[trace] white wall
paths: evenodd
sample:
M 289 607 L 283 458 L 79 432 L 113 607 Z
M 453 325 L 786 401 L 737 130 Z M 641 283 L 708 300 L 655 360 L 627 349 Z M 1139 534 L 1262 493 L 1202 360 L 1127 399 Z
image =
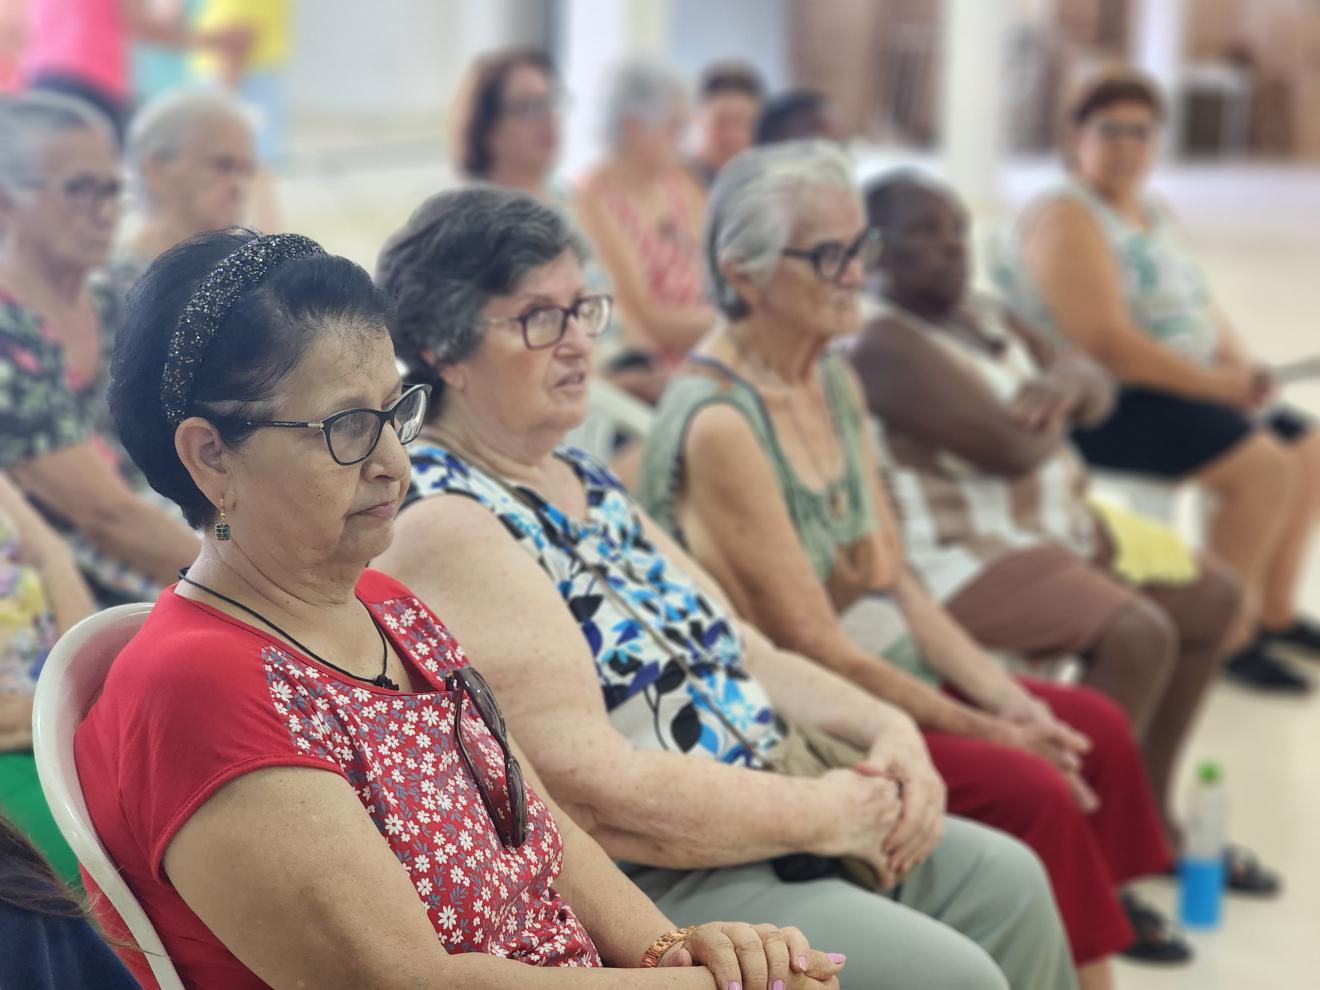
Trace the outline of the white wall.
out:
M 470 60 L 482 51 L 503 45 L 542 42 L 546 28 L 544 0 L 304 0 L 296 5 L 295 44 L 289 79 L 291 109 L 296 116 L 306 118 L 341 116 L 377 119 L 396 117 L 406 119 L 446 113 L 461 75 Z
M 771 92 L 789 85 L 789 17 L 788 0 L 669 0 L 670 12 L 669 52 L 676 66 L 694 79 L 711 62 L 731 58 L 748 61 L 761 72 Z

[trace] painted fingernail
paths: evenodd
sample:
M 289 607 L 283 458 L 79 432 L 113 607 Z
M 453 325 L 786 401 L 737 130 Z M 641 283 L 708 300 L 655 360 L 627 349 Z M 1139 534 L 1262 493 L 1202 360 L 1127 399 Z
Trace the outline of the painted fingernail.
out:
M 830 960 L 837 965 L 843 964 L 846 960 L 846 955 L 837 953 L 828 953 L 827 955 Z
M 742 990 L 742 987 L 740 983 L 736 981 L 734 981 L 728 984 L 728 990 Z
M 784 990 L 785 984 L 783 980 L 777 980 L 773 985 L 772 990 Z
M 804 955 L 798 957 L 796 961 L 799 971 L 805 971 L 808 967 L 808 958 Z

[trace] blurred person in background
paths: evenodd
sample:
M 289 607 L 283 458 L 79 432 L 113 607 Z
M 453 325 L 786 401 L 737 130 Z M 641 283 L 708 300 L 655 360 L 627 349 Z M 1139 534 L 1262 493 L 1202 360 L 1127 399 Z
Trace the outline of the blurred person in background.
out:
M 863 275 L 878 260 L 881 237 L 866 221 L 848 154 L 836 144 L 815 140 L 751 149 L 728 164 L 713 186 L 707 241 L 708 277 L 728 323 L 703 341 L 668 387 L 645 445 L 639 502 L 724 587 L 735 607 L 779 647 L 800 654 L 909 714 L 922 729 L 934 764 L 948 787 L 949 810 L 1008 832 L 1031 846 L 1046 864 L 1084 988 L 1112 987 L 1111 954 L 1137 947 L 1148 959 L 1186 960 L 1190 949 L 1163 925 L 1139 924 L 1138 912 L 1155 912 L 1118 889 L 1137 877 L 1164 872 L 1173 862 L 1131 725 L 1118 705 L 1093 688 L 1011 676 L 985 653 L 927 590 L 906 560 L 901 534 L 882 486 L 860 386 L 845 357 L 831 345 L 860 328 Z
M 94 988 L 98 990 L 139 990 L 139 985 L 90 922 L 76 891 L 70 890 L 52 870 L 37 848 L 0 813 L 0 948 L 0 987 L 28 990 L 70 990 L 74 988 Z
M 567 207 L 570 191 L 554 179 L 562 144 L 562 114 L 564 99 L 557 73 L 548 55 L 535 48 L 517 48 L 494 51 L 475 59 L 462 83 L 454 107 L 451 146 L 457 171 L 464 177 L 524 191 L 542 200 Z
M 1115 376 L 1121 386 L 1114 414 L 1101 423 L 1077 429 L 1073 439 L 1092 466 L 1197 483 L 1217 501 L 1207 538 L 1210 551 L 1237 571 L 1247 601 L 1226 671 L 1237 680 L 1262 689 L 1294 693 L 1308 690 L 1311 682 L 1270 652 L 1276 643 L 1320 656 L 1320 625 L 1298 614 L 1298 584 L 1320 502 L 1320 433 L 1308 417 L 1274 402 L 1275 389 L 1268 368 L 1252 354 L 1217 305 L 1166 204 L 1148 190 L 1165 109 L 1161 95 L 1145 76 L 1125 70 L 1103 74 L 1088 84 L 1073 106 L 1067 156 L 1072 178 L 1063 186 L 1041 196 L 1020 218 L 1009 254 L 996 272 L 1010 302 L 1030 322 L 1084 350 Z
M 62 95 L 36 92 L 0 100 L 0 397 L 0 464 L 69 540 L 102 604 L 148 597 L 196 553 L 197 538 L 178 517 L 139 498 L 126 479 L 106 404 L 116 300 L 89 288 L 89 274 L 109 257 L 116 229 L 123 187 L 110 124 L 86 104 Z
M 582 245 L 565 217 L 520 193 L 478 187 L 432 197 L 382 251 L 377 279 L 394 302 L 396 347 L 414 382 L 431 386 L 435 410 L 413 448 L 414 481 L 393 548 L 377 561 L 429 600 L 445 602 L 446 617 L 507 705 L 510 725 L 537 753 L 548 782 L 666 912 L 684 924 L 722 915 L 735 904 L 741 913 L 790 919 L 813 939 L 847 955 L 849 986 L 1002 986 L 988 951 L 1016 987 L 1070 986 L 1072 969 L 1040 866 L 1021 844 L 969 822 L 944 819 L 942 785 L 909 718 L 795 656 L 781 653 L 734 616 L 718 586 L 653 524 L 603 465 L 564 440 L 586 413 L 593 340 L 608 319 L 609 299 L 589 292 L 581 273 Z M 803 779 L 776 760 L 791 747 L 783 717 L 815 730 L 812 742 L 843 756 L 817 779 Z M 865 860 L 873 882 L 854 885 L 828 857 L 843 853 Z M 793 884 L 777 857 L 804 864 Z
M 688 162 L 689 168 L 702 186 L 709 188 L 720 168 L 733 157 L 754 142 L 756 124 L 764 97 L 764 86 L 758 73 L 748 64 L 737 62 L 720 62 L 709 67 L 703 72 L 698 88 L 698 98 L 693 121 L 694 152 Z
M 705 192 L 680 160 L 680 139 L 688 120 L 688 94 L 683 80 L 670 69 L 651 61 L 625 63 L 615 70 L 608 86 L 604 126 L 608 150 L 605 157 L 584 176 L 577 196 L 577 217 L 608 273 L 630 343 L 650 352 L 661 369 L 668 372 L 716 321 L 716 311 L 706 302 L 700 263 L 700 238 L 704 220 Z
M 201 233 L 240 226 L 248 220 L 252 183 L 256 165 L 253 128 L 246 109 L 229 95 L 211 89 L 188 89 L 161 95 L 140 108 L 130 123 L 124 154 L 131 198 L 136 207 L 138 226 L 118 246 L 108 264 L 94 275 L 93 288 L 107 293 L 121 304 L 151 262 L 166 250 Z
M 906 556 L 931 592 L 980 644 L 1028 658 L 1079 655 L 1088 665 L 1085 682 L 1106 692 L 1124 708 L 1135 730 L 1171 848 L 1183 845 L 1172 792 L 1176 765 L 1225 653 L 1242 597 L 1232 571 L 1210 559 L 1199 559 L 1170 528 L 1088 498 L 1085 468 L 1069 440 L 1070 429 L 1102 421 L 1113 408 L 1113 380 L 1073 347 L 1044 340 L 991 296 L 971 292 L 967 214 L 953 194 L 909 172 L 872 182 L 866 190 L 867 219 L 882 232 L 884 249 L 872 287 L 885 301 L 857 338 L 850 354 L 883 437 L 882 467 L 904 531 Z M 1262 895 L 1277 891 L 1278 881 L 1245 850 L 1230 847 L 1227 880 L 1230 889 Z
M 244 59 L 252 41 L 252 29 L 240 25 L 211 30 L 194 30 L 187 25 L 181 10 L 160 10 L 153 0 L 26 0 L 28 23 L 22 71 L 28 86 L 78 97 L 93 105 L 110 121 L 121 140 L 132 109 L 129 45 L 136 41 L 177 49 L 198 48 L 213 50 L 230 59 Z
M 0 93 L 16 92 L 22 86 L 21 61 L 26 36 L 27 20 L 26 10 L 27 0 L 0 0 Z
M 252 223 L 267 234 L 281 228 L 281 218 L 272 170 L 286 157 L 289 120 L 287 86 L 296 0 L 204 0 L 196 17 L 196 29 L 210 34 L 248 30 L 252 41 L 248 51 L 201 49 L 194 54 L 190 67 L 197 77 L 215 82 L 253 110 L 256 150 L 259 165 L 251 179 Z
M 576 203 L 571 187 L 555 178 L 562 141 L 562 114 L 565 98 L 553 64 L 545 52 L 527 47 L 491 52 L 475 61 L 460 88 L 453 116 L 452 145 L 456 170 L 465 178 L 520 190 L 575 216 Z M 597 341 L 598 373 L 611 383 L 648 403 L 655 403 L 667 380 L 649 352 L 629 343 L 617 311 L 612 311 L 609 325 Z M 634 477 L 638 448 L 619 437 L 605 415 L 592 412 L 593 420 L 575 438 L 603 459 L 613 461 L 616 468 Z M 583 262 L 583 276 L 594 293 L 610 293 L 610 280 L 593 245 L 587 245 L 590 252 Z
M 32 750 L 32 703 L 38 676 L 57 638 L 96 608 L 65 541 L 39 516 L 8 478 L 0 472 L 0 811 L 40 849 L 63 882 L 80 887 L 77 861 L 52 818 L 41 787 Z
M 799 88 L 771 96 L 764 104 L 755 126 L 755 144 L 764 145 L 790 141 L 817 139 L 840 142 L 846 138 L 837 109 L 829 98 L 818 90 Z

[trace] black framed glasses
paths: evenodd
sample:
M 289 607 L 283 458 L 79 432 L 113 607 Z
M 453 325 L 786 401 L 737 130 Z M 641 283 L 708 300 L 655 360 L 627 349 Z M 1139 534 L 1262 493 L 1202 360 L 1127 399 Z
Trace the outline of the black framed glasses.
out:
M 600 336 L 609 325 L 614 300 L 609 294 L 595 294 L 581 297 L 569 307 L 563 307 L 551 305 L 539 306 L 515 317 L 487 317 L 486 323 L 515 323 L 520 324 L 525 345 L 529 349 L 542 349 L 553 346 L 564 337 L 570 317 L 581 321 L 585 333 L 592 338 Z
M 1153 124 L 1136 122 L 1126 122 L 1115 120 L 1101 120 L 1096 126 L 1096 131 L 1102 139 L 1108 142 L 1116 142 L 1125 138 L 1129 138 L 1144 144 L 1148 143 L 1153 139 L 1156 129 Z
M 567 95 L 558 91 L 545 95 L 524 97 L 508 101 L 501 106 L 501 113 L 521 119 L 540 119 L 564 112 L 569 104 Z
M 246 426 L 254 428 L 291 428 L 320 430 L 324 435 L 330 455 L 339 465 L 350 466 L 366 460 L 375 449 L 386 424 L 393 425 L 401 443 L 408 444 L 418 436 L 424 424 L 431 385 L 420 384 L 409 389 L 394 403 L 384 411 L 366 408 L 343 410 L 318 422 L 304 421 L 240 421 Z
M 455 736 L 460 755 L 476 785 L 502 843 L 509 848 L 519 848 L 526 840 L 528 820 L 526 786 L 520 766 L 510 749 L 505 721 L 487 682 L 473 667 L 465 666 L 450 672 L 445 679 L 445 690 L 460 692 L 455 717 Z M 470 698 L 472 702 L 479 717 L 502 752 L 504 772 L 502 782 L 499 773 L 490 769 L 488 760 L 475 761 L 473 750 L 480 748 L 478 740 L 468 741 L 463 730 L 464 703 Z
M 786 248 L 781 251 L 782 256 L 809 260 L 818 277 L 824 281 L 835 282 L 839 280 L 853 260 L 861 256 L 863 270 L 870 273 L 878 266 L 882 249 L 882 236 L 879 228 L 867 228 L 850 244 L 838 241 L 823 241 L 809 248 Z
M 81 174 L 70 177 L 58 185 L 57 189 L 64 198 L 80 209 L 90 212 L 98 211 L 106 203 L 113 203 L 117 206 L 121 205 L 125 192 L 124 184 L 119 178 L 103 179 L 91 174 Z M 48 188 L 50 184 L 44 179 L 25 184 L 30 188 Z

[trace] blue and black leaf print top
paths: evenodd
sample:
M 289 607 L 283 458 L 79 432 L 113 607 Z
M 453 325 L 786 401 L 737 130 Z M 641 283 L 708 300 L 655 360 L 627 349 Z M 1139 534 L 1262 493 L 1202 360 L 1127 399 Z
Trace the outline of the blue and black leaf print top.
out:
M 604 700 L 613 725 L 636 746 L 699 754 L 728 763 L 756 765 L 756 759 L 727 727 L 727 719 L 762 757 L 780 741 L 782 727 L 763 688 L 743 667 L 745 645 L 730 615 L 703 593 L 698 583 L 660 553 L 646 537 L 637 508 L 619 480 L 593 457 L 575 448 L 561 446 L 556 455 L 573 468 L 584 487 L 589 511 L 585 520 L 574 520 L 527 488 L 524 501 L 478 467 L 434 444 L 418 444 L 410 448 L 413 474 L 409 502 L 437 494 L 464 495 L 492 510 L 509 534 L 537 560 L 577 622 L 594 656 Z M 633 614 L 600 588 L 602 574 L 674 651 L 683 651 L 689 670 L 665 653 Z M 723 718 L 710 709 L 717 704 Z

